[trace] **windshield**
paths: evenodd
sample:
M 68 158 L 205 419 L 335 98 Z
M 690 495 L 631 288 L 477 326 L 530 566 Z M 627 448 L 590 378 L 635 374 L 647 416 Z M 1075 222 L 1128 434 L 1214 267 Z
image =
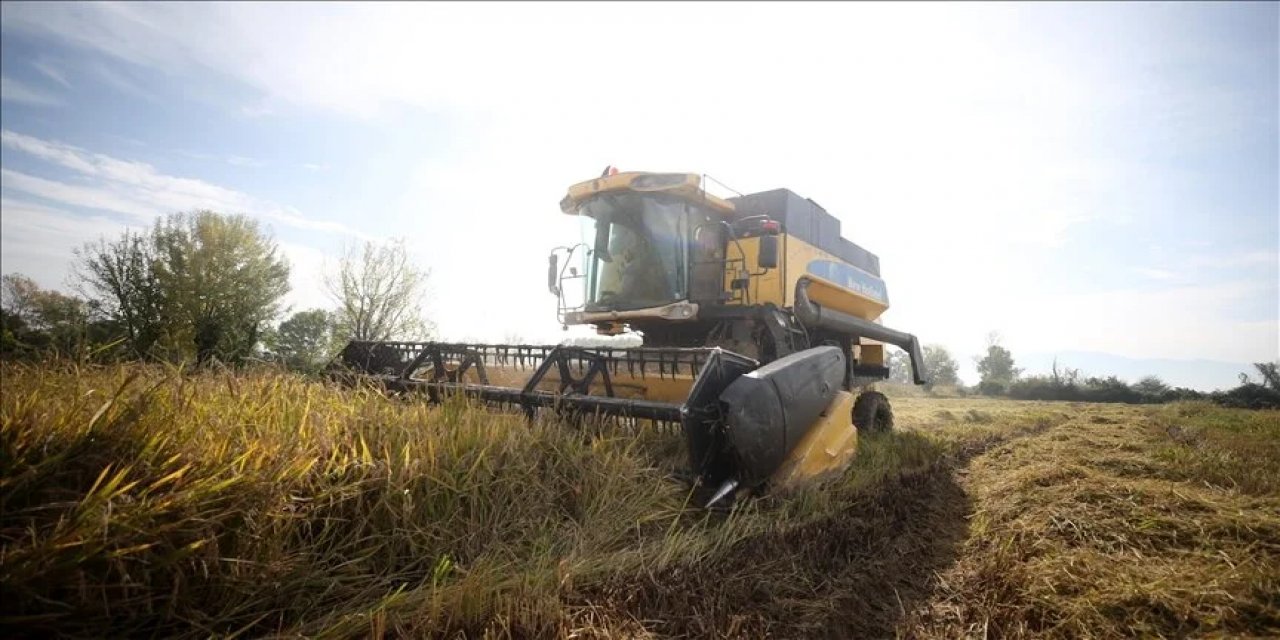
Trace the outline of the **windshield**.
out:
M 627 310 L 665 305 L 686 298 L 687 266 L 686 246 L 689 206 L 681 200 L 655 194 L 620 193 L 599 195 L 584 203 L 579 210 L 584 224 L 584 241 L 591 249 L 587 255 L 586 310 Z

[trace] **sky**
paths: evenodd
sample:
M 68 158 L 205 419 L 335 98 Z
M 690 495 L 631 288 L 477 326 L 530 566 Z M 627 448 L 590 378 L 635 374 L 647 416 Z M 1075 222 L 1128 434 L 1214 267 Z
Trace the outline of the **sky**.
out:
M 73 248 L 174 211 L 204 208 L 251 215 L 269 229 L 292 264 L 290 308 L 328 306 L 321 278 L 346 245 L 404 237 L 416 262 L 431 272 L 426 310 L 445 339 L 556 341 L 585 331 L 562 331 L 545 280 L 546 256 L 553 247 L 578 241 L 579 225 L 557 208 L 569 184 L 597 176 L 603 168 L 704 173 L 742 193 L 785 187 L 813 199 L 842 220 L 844 236 L 878 254 L 892 304 L 883 322 L 953 351 L 966 381 L 976 382 L 973 363 L 992 333 L 1034 372 L 1057 355 L 1090 374 L 1108 374 L 1117 362 L 1198 388 L 1230 387 L 1250 362 L 1280 358 L 1280 6 L 1275 3 L 705 3 L 69 4 L 4 2 L 0 7 L 0 268 L 67 291 Z

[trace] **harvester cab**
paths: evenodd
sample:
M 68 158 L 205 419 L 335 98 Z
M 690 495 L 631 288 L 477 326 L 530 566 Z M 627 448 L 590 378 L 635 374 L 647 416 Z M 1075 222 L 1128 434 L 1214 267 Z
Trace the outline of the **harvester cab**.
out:
M 858 430 L 883 431 L 893 426 L 889 401 L 873 384 L 889 376 L 883 345 L 896 345 L 908 353 L 915 384 L 924 384 L 924 361 L 915 336 L 885 327 L 878 320 L 890 304 L 877 257 L 841 236 L 840 221 L 812 201 L 782 189 L 722 199 L 705 192 L 699 174 L 606 171 L 601 177 L 572 185 L 559 208 L 581 220 L 582 241 L 555 249 L 549 258 L 547 287 L 557 299 L 557 319 L 564 325 L 593 325 L 601 335 L 639 334 L 643 345 L 635 348 L 387 342 L 351 342 L 335 362 L 342 370 L 376 376 L 389 389 L 424 391 L 433 401 L 458 392 L 487 402 L 519 406 L 531 415 L 543 407 L 574 415 L 620 416 L 681 425 L 693 478 L 707 490 L 709 506 L 736 492 L 790 486 L 845 469 L 855 450 Z

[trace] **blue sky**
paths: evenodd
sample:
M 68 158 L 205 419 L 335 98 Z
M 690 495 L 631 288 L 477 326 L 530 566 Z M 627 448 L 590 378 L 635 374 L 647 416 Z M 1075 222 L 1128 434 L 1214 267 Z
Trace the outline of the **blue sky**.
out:
M 1277 146 L 1280 11 L 1275 4 L 663 4 L 111 4 L 59 5 L 4 3 L 0 36 L 3 129 L 0 226 L 3 272 L 24 271 L 46 286 L 66 287 L 71 248 L 169 211 L 201 207 L 248 213 L 268 225 L 295 266 L 289 302 L 297 308 L 326 304 L 320 275 L 344 245 L 362 238 L 404 237 L 432 276 L 430 312 L 445 337 L 498 340 L 510 334 L 551 342 L 562 338 L 540 268 L 550 248 L 576 238 L 577 227 L 556 210 L 565 188 L 611 164 L 638 170 L 704 172 L 743 192 L 784 186 L 812 198 L 843 220 L 845 235 L 880 255 L 893 306 L 885 322 L 953 349 L 973 382 L 972 362 L 991 330 L 1031 365 L 1062 352 L 1092 374 L 1127 357 L 1178 383 L 1209 388 L 1234 384 L 1232 371 L 1280 352 L 1280 163 Z

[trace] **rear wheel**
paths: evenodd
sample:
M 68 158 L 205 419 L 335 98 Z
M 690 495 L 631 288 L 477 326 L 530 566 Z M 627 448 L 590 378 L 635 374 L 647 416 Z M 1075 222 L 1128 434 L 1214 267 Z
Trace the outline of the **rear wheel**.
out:
M 852 418 L 855 425 L 860 431 L 879 433 L 891 431 L 893 424 L 893 413 L 888 399 L 884 394 L 874 391 L 867 391 L 860 394 L 856 400 L 852 412 Z

